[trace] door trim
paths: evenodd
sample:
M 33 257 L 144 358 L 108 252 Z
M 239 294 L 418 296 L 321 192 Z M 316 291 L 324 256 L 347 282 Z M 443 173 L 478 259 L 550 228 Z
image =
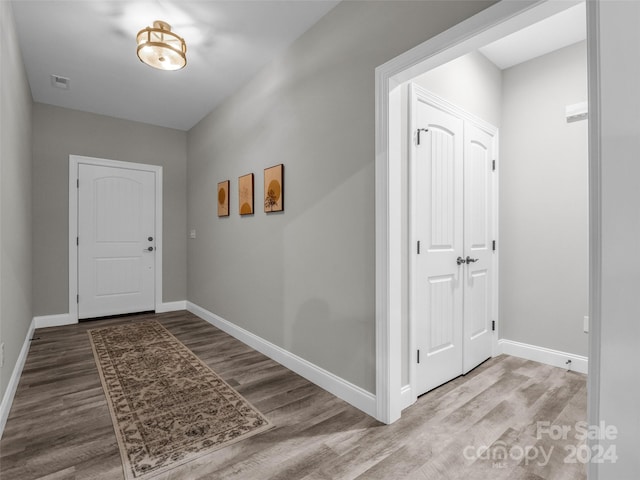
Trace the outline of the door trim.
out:
M 409 119 L 407 123 L 407 130 L 408 138 L 403 139 L 407 143 L 407 158 L 402 160 L 408 163 L 408 190 L 407 194 L 408 224 L 408 250 L 411 251 L 415 235 L 413 230 L 416 220 L 416 209 L 414 208 L 416 191 L 412 169 L 414 160 L 415 146 L 411 142 L 415 120 L 414 99 L 419 99 L 432 106 L 472 124 L 493 137 L 494 145 L 494 156 L 497 166 L 492 175 L 492 203 L 493 227 L 492 238 L 499 246 L 499 227 L 498 216 L 500 151 L 499 150 L 499 129 L 493 125 L 417 84 L 409 82 L 407 96 Z M 411 293 L 413 289 L 415 257 L 411 254 L 408 259 L 408 311 L 409 380 L 409 393 L 405 392 L 402 404 L 403 409 L 414 403 L 418 397 L 416 364 L 411 353 L 417 351 L 415 305 Z M 492 253 L 491 270 L 493 277 L 491 289 L 491 304 L 494 320 L 498 320 L 499 250 Z M 491 334 L 491 357 L 498 355 L 498 327 Z M 466 128 L 464 128 L 463 143 L 466 138 Z
M 573 1 L 561 2 L 542 0 L 526 2 L 505 0 L 495 4 L 380 66 L 375 69 L 375 219 L 376 269 L 376 383 L 377 419 L 385 424 L 399 420 L 403 406 L 402 357 L 405 353 L 402 348 L 402 325 L 407 322 L 406 290 L 408 283 L 405 246 L 408 241 L 408 233 L 405 228 L 408 196 L 403 189 L 403 176 L 401 127 L 402 117 L 400 86 L 416 76 L 578 3 Z M 588 19 L 587 34 L 590 79 L 597 74 L 597 56 L 593 47 L 594 21 Z M 592 254 L 599 249 L 596 221 L 592 210 L 590 242 Z M 592 296 L 598 294 L 600 271 L 593 263 L 590 270 Z M 595 168 L 599 160 L 593 149 L 590 153 L 590 162 L 596 176 L 590 178 L 591 189 L 600 181 Z M 592 305 L 590 313 L 591 328 L 597 331 L 597 305 Z M 590 352 L 590 386 L 598 384 L 592 377 L 600 374 L 592 365 L 595 361 Z M 589 398 L 590 411 L 597 402 L 592 391 Z M 592 412 L 588 417 L 592 424 L 597 424 L 597 415 Z M 591 351 L 599 340 L 592 335 Z M 593 19 L 595 6 L 586 9 Z M 591 190 L 591 201 L 598 201 Z M 594 99 L 594 93 L 590 90 L 590 100 Z
M 155 174 L 155 210 L 156 240 L 155 247 L 156 251 L 155 260 L 155 279 L 154 300 L 156 312 L 162 309 L 162 285 L 163 229 L 162 220 L 163 216 L 162 207 L 163 194 L 162 189 L 162 167 L 159 166 L 82 156 L 69 155 L 69 235 L 68 239 L 69 281 L 69 319 L 71 323 L 78 323 L 78 306 L 77 302 L 78 282 L 78 248 L 76 242 L 78 234 L 78 190 L 77 185 L 79 164 L 82 164 L 151 172 Z

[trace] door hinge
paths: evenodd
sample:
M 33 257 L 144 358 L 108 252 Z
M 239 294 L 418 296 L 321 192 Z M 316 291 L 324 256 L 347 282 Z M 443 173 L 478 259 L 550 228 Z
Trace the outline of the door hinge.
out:
M 417 241 L 417 254 L 420 254 L 420 241 Z
M 492 243 L 492 251 L 496 251 L 496 240 L 493 240 Z
M 417 353 L 417 363 L 420 363 L 420 351 L 418 348 Z
M 420 145 L 421 141 L 421 132 L 428 132 L 428 129 L 424 128 L 420 128 L 418 129 L 417 130 L 417 145 Z
M 492 331 L 495 331 L 495 325 L 496 327 L 495 321 L 496 320 L 492 320 Z
M 77 303 L 79 303 L 79 293 L 76 297 Z
M 76 184 L 77 182 L 77 188 L 79 188 L 79 180 L 78 178 Z
M 77 237 L 76 245 L 79 246 L 79 237 Z
M 496 160 L 492 160 L 492 171 L 495 171 L 496 169 Z

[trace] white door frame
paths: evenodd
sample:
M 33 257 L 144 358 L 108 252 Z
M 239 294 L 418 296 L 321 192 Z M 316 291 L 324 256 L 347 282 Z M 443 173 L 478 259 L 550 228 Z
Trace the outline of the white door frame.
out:
M 376 265 L 376 387 L 377 419 L 389 424 L 400 418 L 403 402 L 403 388 L 401 375 L 402 337 L 402 323 L 407 321 L 407 306 L 403 302 L 403 290 L 408 286 L 408 261 L 402 250 L 408 243 L 408 232 L 403 227 L 403 219 L 407 218 L 407 192 L 403 190 L 400 85 L 416 76 L 553 14 L 570 7 L 579 2 L 504 0 L 380 66 L 375 70 L 375 119 L 376 155 L 375 159 Z M 599 192 L 599 153 L 597 149 L 599 134 L 597 70 L 599 66 L 597 50 L 596 30 L 598 10 L 596 2 L 588 1 L 587 15 L 588 21 L 587 34 L 590 88 L 589 93 L 590 113 L 590 215 L 590 328 L 588 421 L 593 425 L 598 425 L 598 405 L 600 325 L 598 304 L 601 272 L 598 260 L 600 251 Z M 499 325 L 499 311 L 496 320 Z
M 76 240 L 78 235 L 78 190 L 77 186 L 78 176 L 78 168 L 80 164 L 109 167 L 150 172 L 155 173 L 155 221 L 156 229 L 155 236 L 156 240 L 155 245 L 155 307 L 157 312 L 161 309 L 162 299 L 162 256 L 163 249 L 162 234 L 163 230 L 162 221 L 162 201 L 163 197 L 162 190 L 162 167 L 158 166 L 73 155 L 69 155 L 69 276 L 69 319 L 71 323 L 78 323 L 78 305 L 77 301 L 78 287 L 78 249 Z
M 499 140 L 499 129 L 491 124 L 419 85 L 411 83 L 409 85 L 407 99 L 410 105 L 408 109 L 410 119 L 407 123 L 407 132 L 403 132 L 404 137 L 403 141 L 407 141 L 406 134 L 412 135 L 413 121 L 413 102 L 414 94 L 419 96 L 427 103 L 474 125 L 493 137 L 494 145 L 494 158 L 498 166 L 492 174 L 492 203 L 490 207 L 493 215 L 493 230 L 490 237 L 500 245 L 499 236 L 498 214 L 499 198 L 499 167 L 500 163 Z M 401 408 L 405 408 L 415 402 L 418 396 L 417 383 L 417 368 L 413 353 L 417 351 L 415 306 L 411 295 L 411 291 L 414 280 L 414 267 L 415 257 L 411 256 L 407 258 L 408 264 L 408 311 L 409 382 L 410 390 L 403 386 L 403 390 Z M 492 253 L 491 266 L 492 283 L 491 290 L 491 307 L 496 325 L 496 331 L 491 332 L 491 356 L 497 355 L 498 349 L 498 321 L 499 249 Z M 408 192 L 402 192 L 407 199 L 408 236 L 411 245 L 409 249 L 413 248 L 414 235 L 412 229 L 416 221 L 416 214 L 413 205 L 416 193 L 412 177 L 408 182 Z M 402 157 L 402 162 L 407 162 L 409 175 L 411 177 L 413 149 L 407 148 L 406 158 Z M 466 143 L 466 126 L 463 137 Z

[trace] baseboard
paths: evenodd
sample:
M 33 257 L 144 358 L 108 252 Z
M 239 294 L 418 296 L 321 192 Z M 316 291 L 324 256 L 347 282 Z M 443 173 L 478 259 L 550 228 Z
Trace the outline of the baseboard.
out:
M 414 404 L 416 401 L 416 396 L 413 394 L 411 385 L 406 385 L 401 388 L 401 409 L 403 410 Z
M 0 440 L 2 437 L 4 430 L 10 411 L 12 404 L 26 360 L 35 328 L 35 317 L 31 323 L 21 350 L 18 357 L 8 384 L 0 405 Z
M 35 324 L 35 328 L 41 328 L 54 327 L 75 324 L 79 322 L 74 319 L 73 320 L 69 314 L 58 314 L 56 315 L 52 315 L 38 316 L 34 317 Z M 157 305 L 155 309 L 156 313 L 164 313 L 182 310 L 186 310 L 186 301 L 165 302 Z
M 165 302 L 160 304 L 156 306 L 155 311 L 157 313 L 164 313 L 183 310 L 187 310 L 187 303 L 184 299 L 183 301 Z
M 373 417 L 376 417 L 376 399 L 375 395 L 312 363 L 218 316 L 190 302 L 187 302 L 187 310 L 251 347 L 324 389 Z
M 523 343 L 504 339 L 498 341 L 499 353 L 502 353 L 562 368 L 567 368 L 566 360 L 571 360 L 571 370 L 581 373 L 587 374 L 588 370 L 588 359 L 587 357 Z
M 43 328 L 61 326 L 75 324 L 79 322 L 75 319 L 72 319 L 69 314 L 58 314 L 56 315 L 37 316 L 33 318 L 33 323 L 35 326 L 35 328 Z

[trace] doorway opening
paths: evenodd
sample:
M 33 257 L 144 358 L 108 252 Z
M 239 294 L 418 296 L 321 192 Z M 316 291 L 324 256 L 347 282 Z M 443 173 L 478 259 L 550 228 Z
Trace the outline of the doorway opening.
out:
M 416 77 L 409 82 L 410 106 L 409 127 L 402 135 L 409 140 L 409 234 L 414 242 L 423 237 L 424 248 L 410 255 L 409 327 L 405 333 L 410 354 L 402 360 L 409 362 L 407 381 L 416 395 L 424 391 L 425 380 L 438 370 L 462 373 L 492 355 L 490 335 L 494 337 L 493 355 L 506 353 L 585 373 L 587 369 L 587 337 L 583 319 L 588 316 L 588 140 L 586 116 L 587 81 L 585 4 L 579 4 Z M 460 156 L 450 155 L 451 164 L 461 163 L 458 178 L 438 173 L 450 158 L 442 155 L 439 137 L 458 130 Z M 466 115 L 463 126 L 445 129 L 431 128 L 428 119 L 450 114 L 462 119 Z M 473 116 L 481 118 L 474 122 L 482 128 L 483 122 L 500 126 L 500 136 L 485 127 L 495 142 L 480 140 L 473 126 Z M 418 161 L 415 154 L 429 149 L 430 130 L 437 144 Z M 501 288 L 492 288 L 498 272 L 497 255 L 500 253 Z M 431 180 L 421 172 L 433 156 Z M 412 362 L 412 351 L 423 353 L 419 362 Z M 442 239 L 452 238 L 460 244 L 443 245 Z M 455 305 L 455 309 L 441 309 L 443 301 Z M 416 91 L 429 105 L 415 102 Z M 491 190 L 501 194 L 500 209 Z M 416 145 L 418 132 L 426 145 Z M 463 261 L 465 257 L 474 257 L 472 266 Z M 416 120 L 416 107 L 425 118 Z M 444 344 L 440 338 L 443 333 L 450 336 Z M 498 241 L 498 217 L 502 226 Z M 546 34 L 545 43 L 536 42 Z M 452 257 L 440 265 L 447 254 Z M 438 381 L 425 383 L 437 387 Z M 419 267 L 427 262 L 432 268 Z M 454 377 L 444 376 L 441 383 Z M 453 219 L 461 217 L 459 226 Z
M 518 3 L 501 2 L 378 68 L 376 74 L 376 223 L 377 306 L 377 415 L 379 420 L 390 423 L 398 419 L 402 410 L 415 396 L 405 372 L 403 379 L 403 360 L 409 356 L 409 341 L 404 333 L 409 329 L 409 238 L 406 164 L 403 160 L 407 148 L 401 127 L 404 113 L 402 99 L 402 86 L 419 76 L 438 67 L 580 3 L 554 2 L 548 1 L 526 6 Z M 594 347 L 600 340 L 592 333 L 598 326 L 598 319 L 591 317 L 590 355 L 598 354 Z M 591 370 L 589 380 L 591 386 L 598 372 Z M 593 271 L 588 259 L 584 259 L 592 279 Z M 591 236 L 590 255 L 597 249 Z M 583 321 L 580 317 L 578 323 L 581 334 Z M 597 399 L 590 397 L 589 404 L 597 403 Z M 584 197 L 583 207 L 587 205 L 588 197 Z M 583 315 L 589 314 L 586 304 Z M 585 177 L 583 188 L 588 184 Z

